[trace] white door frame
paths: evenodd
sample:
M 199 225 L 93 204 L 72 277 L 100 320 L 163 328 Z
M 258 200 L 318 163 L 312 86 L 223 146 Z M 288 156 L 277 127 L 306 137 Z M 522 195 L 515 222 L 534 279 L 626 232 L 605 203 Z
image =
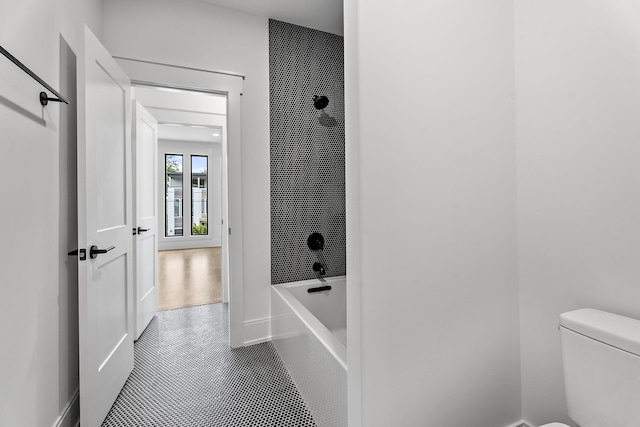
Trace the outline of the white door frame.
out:
M 218 72 L 118 57 L 114 57 L 134 84 L 153 86 L 222 94 L 227 96 L 227 116 L 226 137 L 228 203 L 227 207 L 228 215 L 224 213 L 225 203 L 223 199 L 223 216 L 226 220 L 223 229 L 223 241 L 225 234 L 229 239 L 228 249 L 229 281 L 229 308 L 230 344 L 232 348 L 242 347 L 244 343 L 243 259 L 242 189 L 242 167 L 241 160 L 242 146 L 240 119 L 241 113 L 240 106 L 244 77 L 238 74 Z

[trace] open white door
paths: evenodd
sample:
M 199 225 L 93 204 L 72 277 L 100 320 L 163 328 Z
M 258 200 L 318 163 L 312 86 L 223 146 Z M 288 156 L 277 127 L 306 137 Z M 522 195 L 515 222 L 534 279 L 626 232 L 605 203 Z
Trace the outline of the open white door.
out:
M 89 29 L 85 26 L 83 47 L 78 56 L 78 235 L 80 252 L 78 290 L 79 334 L 80 419 L 82 427 L 93 427 L 101 424 L 133 368 L 134 359 L 133 344 L 132 232 L 131 163 L 131 100 L 129 79 Z
M 137 101 L 133 101 L 133 133 L 134 195 L 134 228 L 135 280 L 136 284 L 134 289 L 135 299 L 135 314 L 136 322 L 135 339 L 137 340 L 154 316 L 158 308 L 157 277 L 157 166 L 158 124 L 154 117 Z
M 228 154 L 227 131 L 226 127 L 222 127 L 222 134 L 221 163 L 221 215 L 222 219 L 221 230 L 221 246 L 222 250 L 221 263 L 222 295 L 222 303 L 229 303 L 229 297 L 230 293 L 229 286 L 229 228 L 228 181 Z

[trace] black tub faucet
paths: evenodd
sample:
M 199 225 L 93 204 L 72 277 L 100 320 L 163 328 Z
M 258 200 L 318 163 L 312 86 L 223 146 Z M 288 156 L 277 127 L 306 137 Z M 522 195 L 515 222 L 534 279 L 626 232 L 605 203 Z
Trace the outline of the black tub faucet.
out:
M 323 265 L 319 262 L 315 262 L 312 267 L 313 270 L 322 276 L 326 274 L 326 271 Z
M 308 246 L 311 251 L 317 255 L 318 261 L 312 265 L 312 269 L 321 276 L 326 274 L 325 263 L 323 255 L 324 244 L 325 244 L 324 238 L 321 233 L 317 232 L 313 232 L 308 236 L 307 243 Z

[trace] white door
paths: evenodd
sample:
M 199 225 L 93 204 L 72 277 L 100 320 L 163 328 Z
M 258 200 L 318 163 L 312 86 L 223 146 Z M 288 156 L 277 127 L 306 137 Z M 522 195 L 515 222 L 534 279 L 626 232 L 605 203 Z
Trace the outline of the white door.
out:
M 158 127 L 157 122 L 151 114 L 137 101 L 133 101 L 133 132 L 134 196 L 134 219 L 133 242 L 135 257 L 135 312 L 136 324 L 135 339 L 137 340 L 154 316 L 157 310 L 157 192 L 157 143 Z
M 221 215 L 222 219 L 221 230 L 221 249 L 222 253 L 221 260 L 222 298 L 223 303 L 229 303 L 229 227 L 228 188 L 228 153 L 227 130 L 226 126 L 221 129 L 222 142 L 221 153 Z
M 133 318 L 131 164 L 131 100 L 129 79 L 86 26 L 83 45 L 78 57 L 78 232 L 79 247 L 85 254 L 80 253 L 78 286 L 79 336 L 80 419 L 82 427 L 100 426 L 133 368 Z

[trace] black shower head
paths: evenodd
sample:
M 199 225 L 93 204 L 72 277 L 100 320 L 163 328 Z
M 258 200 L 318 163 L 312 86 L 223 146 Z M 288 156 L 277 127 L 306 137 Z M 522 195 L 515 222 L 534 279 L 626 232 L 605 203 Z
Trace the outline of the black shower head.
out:
M 324 244 L 324 238 L 321 233 L 315 232 L 313 232 L 308 236 L 307 243 L 310 250 L 314 251 L 323 250 Z
M 325 108 L 326 108 L 329 103 L 329 99 L 325 96 L 321 96 L 315 95 L 313 98 L 313 102 L 316 109 L 321 110 Z

